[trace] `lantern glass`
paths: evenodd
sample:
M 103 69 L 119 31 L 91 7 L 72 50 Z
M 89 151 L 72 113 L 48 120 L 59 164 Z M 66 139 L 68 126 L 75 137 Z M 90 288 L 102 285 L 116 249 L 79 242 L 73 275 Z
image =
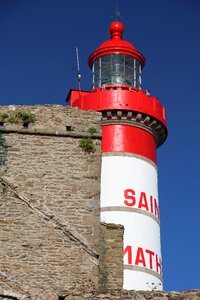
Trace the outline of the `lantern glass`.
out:
M 95 60 L 92 67 L 93 85 L 93 89 L 107 85 L 126 85 L 135 87 L 141 89 L 142 85 L 141 80 L 141 65 L 138 60 L 130 56 L 121 54 L 112 54 L 110 55 L 106 55 L 99 58 Z

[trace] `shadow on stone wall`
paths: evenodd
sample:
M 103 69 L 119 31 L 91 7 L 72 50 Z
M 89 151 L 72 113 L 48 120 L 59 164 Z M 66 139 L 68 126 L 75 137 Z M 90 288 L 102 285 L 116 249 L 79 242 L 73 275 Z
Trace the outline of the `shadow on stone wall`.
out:
M 6 141 L 3 135 L 3 134 L 0 133 L 0 175 L 1 177 L 1 173 L 5 171 L 7 158 L 7 148 Z

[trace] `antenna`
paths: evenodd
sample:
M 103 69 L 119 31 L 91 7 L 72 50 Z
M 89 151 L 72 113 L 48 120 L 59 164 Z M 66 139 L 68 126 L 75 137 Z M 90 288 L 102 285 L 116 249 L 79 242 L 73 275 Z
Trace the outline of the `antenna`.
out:
M 80 84 L 81 78 L 80 67 L 79 58 L 79 54 L 78 47 L 76 47 L 76 51 L 77 65 L 77 72 L 78 86 L 79 92 L 81 89 L 81 85 Z
M 118 20 L 122 18 L 122 17 L 118 8 L 118 1 L 116 1 L 116 5 L 114 13 L 113 17 L 112 15 L 111 18 L 115 18 L 115 21 L 120 21 Z

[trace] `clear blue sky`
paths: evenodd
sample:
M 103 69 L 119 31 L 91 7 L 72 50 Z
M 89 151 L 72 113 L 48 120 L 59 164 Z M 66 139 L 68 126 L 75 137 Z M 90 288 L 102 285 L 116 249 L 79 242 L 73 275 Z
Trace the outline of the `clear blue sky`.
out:
M 166 108 L 169 131 L 168 141 L 158 151 L 159 184 L 163 264 L 164 270 L 165 290 L 171 290 L 200 289 L 200 198 L 199 194 L 200 146 L 200 124 L 199 120 L 200 102 L 200 0 L 118 0 L 118 5 L 123 17 L 122 21 L 126 28 L 124 38 L 132 42 L 137 49 L 143 53 L 146 58 L 146 65 L 143 71 L 143 79 L 144 89 L 150 88 L 151 94 L 157 95 Z M 99 1 L 87 0 L 83 1 L 49 0 L 0 0 L 0 105 L 17 104 L 29 105 L 34 104 L 65 104 L 65 98 L 69 90 L 77 87 L 75 45 L 79 47 L 83 89 L 90 89 L 91 85 L 90 71 L 87 65 L 87 58 L 93 50 L 108 38 L 107 29 L 115 8 L 115 0 L 103 0 Z

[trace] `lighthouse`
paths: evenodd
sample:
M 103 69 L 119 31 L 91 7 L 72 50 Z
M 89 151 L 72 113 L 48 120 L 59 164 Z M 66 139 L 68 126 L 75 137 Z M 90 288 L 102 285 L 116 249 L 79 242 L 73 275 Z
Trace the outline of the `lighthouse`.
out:
M 142 70 L 145 64 L 145 58 L 131 43 L 123 39 L 124 26 L 121 22 L 115 21 L 109 27 L 110 39 L 106 41 L 89 56 L 88 63 L 92 73 L 92 91 L 71 90 L 68 99 L 72 107 L 78 107 L 83 110 L 94 110 L 102 113 L 102 164 L 101 171 L 100 212 L 101 222 L 120 224 L 124 226 L 124 242 L 123 258 L 124 262 L 123 281 L 123 288 L 129 290 L 163 290 L 160 236 L 160 218 L 158 194 L 156 154 L 156 149 L 164 143 L 167 137 L 167 131 L 165 113 L 165 109 L 155 96 L 150 96 L 149 91 L 142 91 Z

